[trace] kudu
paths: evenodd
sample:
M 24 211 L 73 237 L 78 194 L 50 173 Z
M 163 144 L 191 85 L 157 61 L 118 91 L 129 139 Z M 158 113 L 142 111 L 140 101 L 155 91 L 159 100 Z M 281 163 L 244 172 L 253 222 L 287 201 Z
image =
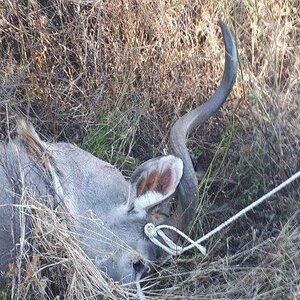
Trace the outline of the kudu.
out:
M 13 262 L 12 251 L 21 236 L 14 216 L 18 216 L 16 204 L 20 202 L 20 188 L 21 182 L 31 189 L 40 201 L 47 201 L 48 194 L 56 197 L 58 205 L 62 206 L 63 210 L 71 215 L 83 217 L 71 228 L 79 235 L 81 248 L 100 270 L 105 271 L 111 278 L 122 283 L 126 283 L 134 281 L 147 271 L 152 263 L 159 263 L 163 255 L 162 251 L 145 236 L 143 230 L 146 223 L 161 224 L 173 224 L 184 231 L 193 219 L 198 198 L 198 181 L 185 143 L 190 131 L 204 122 L 217 111 L 226 99 L 232 88 L 236 78 L 237 68 L 237 54 L 234 40 L 227 26 L 220 21 L 225 49 L 225 69 L 220 85 L 213 96 L 199 107 L 180 118 L 171 129 L 169 143 L 169 155 L 163 156 L 149 160 L 138 167 L 131 177 L 130 183 L 125 180 L 120 171 L 113 166 L 69 143 L 47 143 L 41 140 L 31 125 L 24 121 L 19 121 L 18 137 L 0 145 L 1 162 L 0 167 L 0 270 L 3 274 L 9 262 Z M 89 219 L 92 212 L 93 220 Z

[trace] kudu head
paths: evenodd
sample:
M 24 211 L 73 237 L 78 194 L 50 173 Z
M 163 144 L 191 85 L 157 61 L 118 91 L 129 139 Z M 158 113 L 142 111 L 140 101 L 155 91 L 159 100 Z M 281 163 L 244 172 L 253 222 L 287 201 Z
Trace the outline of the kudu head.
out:
M 135 280 L 146 274 L 151 263 L 159 262 L 163 252 L 146 237 L 143 230 L 146 223 L 150 222 L 155 225 L 162 224 L 171 224 L 182 230 L 187 228 L 194 216 L 198 197 L 198 182 L 192 162 L 186 146 L 186 140 L 190 131 L 204 122 L 217 111 L 224 102 L 229 94 L 235 81 L 237 72 L 237 54 L 234 39 L 227 26 L 221 20 L 219 24 L 221 28 L 225 47 L 225 68 L 221 82 L 214 95 L 199 107 L 179 119 L 171 129 L 169 143 L 169 155 L 160 157 L 150 160 L 139 166 L 132 176 L 130 181 L 129 194 L 126 204 L 119 206 L 109 216 L 111 224 L 110 229 L 117 237 L 121 237 L 135 252 L 135 256 L 129 251 L 120 250 L 117 255 L 112 255 L 106 259 L 102 257 L 94 262 L 101 268 L 106 269 L 109 275 L 118 280 Z M 176 235 L 169 238 L 176 239 Z
M 98 268 L 102 270 L 115 280 L 126 283 L 135 281 L 148 274 L 147 272 L 152 265 L 159 262 L 162 257 L 162 250 L 152 243 L 144 233 L 144 227 L 147 223 L 160 224 L 171 224 L 183 230 L 187 228 L 194 215 L 198 196 L 197 180 L 191 159 L 186 146 L 186 140 L 190 131 L 204 122 L 219 109 L 226 99 L 235 81 L 237 69 L 237 55 L 234 40 L 228 28 L 223 22 L 219 22 L 222 31 L 225 48 L 225 68 L 221 83 L 214 95 L 204 104 L 179 119 L 171 128 L 169 144 L 169 155 L 152 159 L 139 166 L 133 174 L 129 183 L 124 178 L 116 168 L 71 144 L 63 143 L 49 144 L 41 141 L 31 125 L 23 123 L 20 127 L 18 143 L 0 149 L 8 158 L 13 170 L 14 149 L 18 148 L 18 157 L 21 156 L 23 172 L 28 183 L 34 186 L 41 194 L 48 189 L 49 181 L 43 179 L 39 174 L 37 169 L 46 169 L 46 173 L 51 175 L 52 185 L 59 199 L 58 204 L 62 204 L 62 209 L 74 217 L 70 229 L 80 236 L 80 247 Z M 9 230 L 10 222 L 1 217 L 0 222 L 0 240 L 10 241 Z M 11 186 L 10 179 L 5 178 L 0 166 L 0 185 Z M 7 187 L 0 196 L 0 204 L 9 202 L 9 194 L 4 197 Z M 0 252 L 9 251 L 11 246 L 8 241 L 8 245 L 0 244 Z M 0 209 L 0 217 L 10 213 Z M 22 168 L 18 165 L 15 169 L 14 175 Z M 39 167 L 30 167 L 31 162 Z M 2 267 L 0 254 L 0 272 Z M 172 239 L 178 238 L 170 235 Z

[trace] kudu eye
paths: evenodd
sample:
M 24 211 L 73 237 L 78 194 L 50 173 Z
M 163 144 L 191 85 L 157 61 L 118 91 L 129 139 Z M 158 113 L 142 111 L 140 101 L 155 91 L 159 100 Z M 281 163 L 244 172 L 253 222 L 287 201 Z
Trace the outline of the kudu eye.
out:
M 133 263 L 133 268 L 136 273 L 143 273 L 145 268 L 145 265 L 142 260 L 139 260 Z

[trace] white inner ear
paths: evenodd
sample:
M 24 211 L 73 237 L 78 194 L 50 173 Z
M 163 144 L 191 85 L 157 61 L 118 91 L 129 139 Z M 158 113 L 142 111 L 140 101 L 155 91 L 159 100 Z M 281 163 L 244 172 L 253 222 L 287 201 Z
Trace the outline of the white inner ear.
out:
M 181 178 L 183 173 L 183 163 L 181 159 L 171 155 L 167 155 L 169 156 L 162 157 L 157 164 L 155 168 L 159 170 L 162 174 L 166 169 L 171 169 L 172 176 L 171 179 L 169 192 L 167 194 L 163 194 L 157 191 L 151 190 L 148 191 L 143 194 L 135 199 L 134 200 L 134 206 L 137 211 L 142 212 L 142 211 L 158 204 L 168 197 L 174 193 Z
M 169 196 L 167 194 L 167 196 L 157 192 L 153 191 L 149 191 L 147 192 L 138 198 L 138 201 L 135 202 L 135 208 L 140 209 L 144 209 L 155 205 L 162 201 L 165 198 Z

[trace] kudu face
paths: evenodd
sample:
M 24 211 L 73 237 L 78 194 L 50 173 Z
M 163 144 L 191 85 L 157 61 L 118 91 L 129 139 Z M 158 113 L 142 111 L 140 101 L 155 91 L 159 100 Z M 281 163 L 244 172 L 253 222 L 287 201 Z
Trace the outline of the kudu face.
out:
M 150 222 L 157 224 L 169 222 L 165 212 L 164 204 L 174 192 L 182 176 L 183 166 L 182 159 L 170 155 L 150 160 L 138 167 L 131 178 L 131 182 L 127 183 L 119 172 L 107 164 L 101 163 L 96 172 L 102 169 L 111 168 L 107 184 L 103 178 L 103 171 L 101 174 L 101 188 L 110 184 L 109 191 L 102 193 L 100 197 L 108 197 L 102 202 L 104 205 L 94 207 L 89 204 L 85 209 L 81 208 L 76 231 L 80 232 L 82 247 L 98 268 L 105 271 L 110 277 L 122 283 L 132 282 L 149 273 L 152 263 L 158 262 L 162 252 L 144 235 L 144 226 Z M 99 200 L 100 191 L 94 194 Z M 111 198 L 112 192 L 114 188 L 114 199 Z M 85 189 L 87 194 L 92 191 Z
M 154 224 L 172 224 L 183 230 L 187 227 L 193 218 L 198 197 L 197 180 L 186 145 L 186 139 L 190 131 L 204 122 L 223 104 L 231 90 L 236 77 L 237 63 L 237 56 L 233 37 L 224 23 L 218 22 L 222 30 L 225 47 L 225 68 L 221 83 L 214 95 L 204 104 L 179 119 L 171 129 L 169 144 L 170 155 L 164 156 L 147 161 L 135 170 L 129 184 L 117 169 L 109 164 L 98 159 L 77 147 L 67 143 L 47 144 L 40 139 L 31 125 L 23 121 L 19 121 L 19 135 L 17 139 L 6 144 L 0 144 L 1 157 L 0 170 L 0 271 L 4 270 L 10 259 L 9 254 L 14 245 L 11 235 L 11 220 L 12 208 L 8 205 L 16 203 L 16 197 L 21 175 L 26 185 L 32 187 L 39 199 L 46 199 L 45 195 L 49 193 L 55 196 L 57 205 L 73 217 L 70 227 L 80 238 L 81 247 L 94 264 L 115 280 L 125 283 L 135 281 L 146 275 L 151 265 L 158 263 L 163 254 L 144 234 L 144 226 L 150 222 Z M 15 240 L 19 239 L 19 230 L 13 230 Z M 176 239 L 176 235 L 169 238 Z

